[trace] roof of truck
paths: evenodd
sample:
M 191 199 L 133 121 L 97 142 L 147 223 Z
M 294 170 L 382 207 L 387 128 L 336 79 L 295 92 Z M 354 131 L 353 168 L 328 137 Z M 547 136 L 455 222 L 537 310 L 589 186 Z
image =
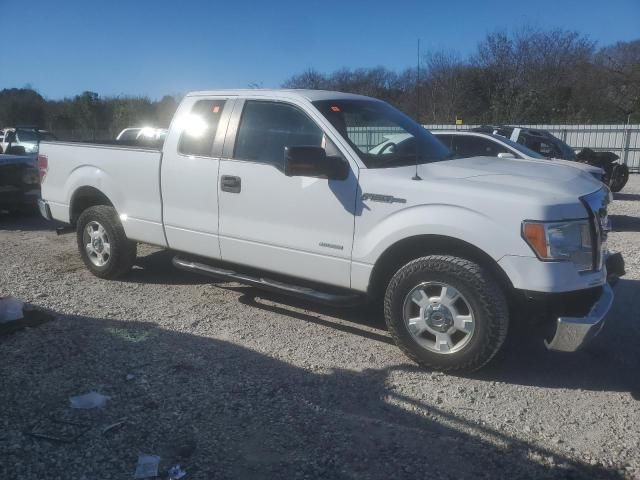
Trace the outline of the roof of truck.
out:
M 226 90 L 198 91 L 188 93 L 187 96 L 257 96 L 261 96 L 275 98 L 304 98 L 310 101 L 348 99 L 371 99 L 371 97 L 335 91 L 299 89 L 230 89 Z

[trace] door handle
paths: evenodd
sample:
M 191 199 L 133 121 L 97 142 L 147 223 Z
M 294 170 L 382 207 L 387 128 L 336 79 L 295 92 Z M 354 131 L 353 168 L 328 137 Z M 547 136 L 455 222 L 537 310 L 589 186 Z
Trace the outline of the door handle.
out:
M 224 175 L 221 178 L 221 190 L 226 192 L 233 193 L 240 193 L 241 189 L 241 177 Z

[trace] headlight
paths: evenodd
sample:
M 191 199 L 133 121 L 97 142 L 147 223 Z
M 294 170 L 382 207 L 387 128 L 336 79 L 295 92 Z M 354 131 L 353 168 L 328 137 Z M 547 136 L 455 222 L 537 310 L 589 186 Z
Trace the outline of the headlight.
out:
M 593 269 L 593 255 L 591 231 L 588 219 L 562 222 L 535 222 L 529 221 L 523 222 L 522 236 L 539 258 L 543 260 L 562 261 L 570 261 L 574 263 L 579 271 L 585 271 Z

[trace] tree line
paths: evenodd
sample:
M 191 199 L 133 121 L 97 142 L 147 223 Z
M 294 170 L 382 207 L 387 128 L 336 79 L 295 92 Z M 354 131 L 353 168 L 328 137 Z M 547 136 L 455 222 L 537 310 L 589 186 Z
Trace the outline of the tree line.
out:
M 613 123 L 640 122 L 640 39 L 599 48 L 587 37 L 574 31 L 521 29 L 511 33 L 490 33 L 478 45 L 474 53 L 466 57 L 447 51 L 431 51 L 422 56 L 418 65 L 398 72 L 382 67 L 354 69 L 345 68 L 326 74 L 312 68 L 291 77 L 284 83 L 283 87 L 336 90 L 373 96 L 390 102 L 423 123 L 452 123 L 459 117 L 466 123 Z
M 450 51 L 431 51 L 422 56 L 417 66 L 396 72 L 383 66 L 355 69 L 345 68 L 329 73 L 322 73 L 312 68 L 290 77 L 282 86 L 286 88 L 303 88 L 335 90 L 372 96 L 388 101 L 423 123 L 452 123 L 459 117 L 466 123 L 630 123 L 640 123 L 640 39 L 598 48 L 589 37 L 568 30 L 536 30 L 524 28 L 510 33 L 499 32 L 488 34 L 477 46 L 473 53 L 465 57 Z M 29 87 L 0 90 L 0 126 L 36 125 L 57 133 L 61 138 L 92 139 L 114 138 L 121 129 L 131 126 L 145 126 L 167 127 L 180 99 L 169 96 L 156 101 L 145 97 L 101 97 L 95 92 L 87 91 L 71 98 L 50 101 Z
M 13 88 L 0 90 L 0 127 L 23 125 L 36 126 L 52 131 L 62 139 L 106 140 L 114 138 L 122 129 L 132 126 L 146 126 L 167 127 L 177 107 L 177 100 L 171 96 L 165 96 L 157 102 L 145 97 L 100 97 L 97 93 L 88 91 L 74 97 L 60 100 L 47 100 L 31 88 Z

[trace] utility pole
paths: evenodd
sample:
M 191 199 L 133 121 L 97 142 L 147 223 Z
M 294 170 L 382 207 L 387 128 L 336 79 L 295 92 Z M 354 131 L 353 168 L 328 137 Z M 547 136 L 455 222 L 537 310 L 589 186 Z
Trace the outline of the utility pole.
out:
M 416 89 L 416 119 L 419 124 L 422 125 L 421 120 L 421 103 L 420 80 L 420 40 L 418 37 L 417 44 L 417 66 Z

